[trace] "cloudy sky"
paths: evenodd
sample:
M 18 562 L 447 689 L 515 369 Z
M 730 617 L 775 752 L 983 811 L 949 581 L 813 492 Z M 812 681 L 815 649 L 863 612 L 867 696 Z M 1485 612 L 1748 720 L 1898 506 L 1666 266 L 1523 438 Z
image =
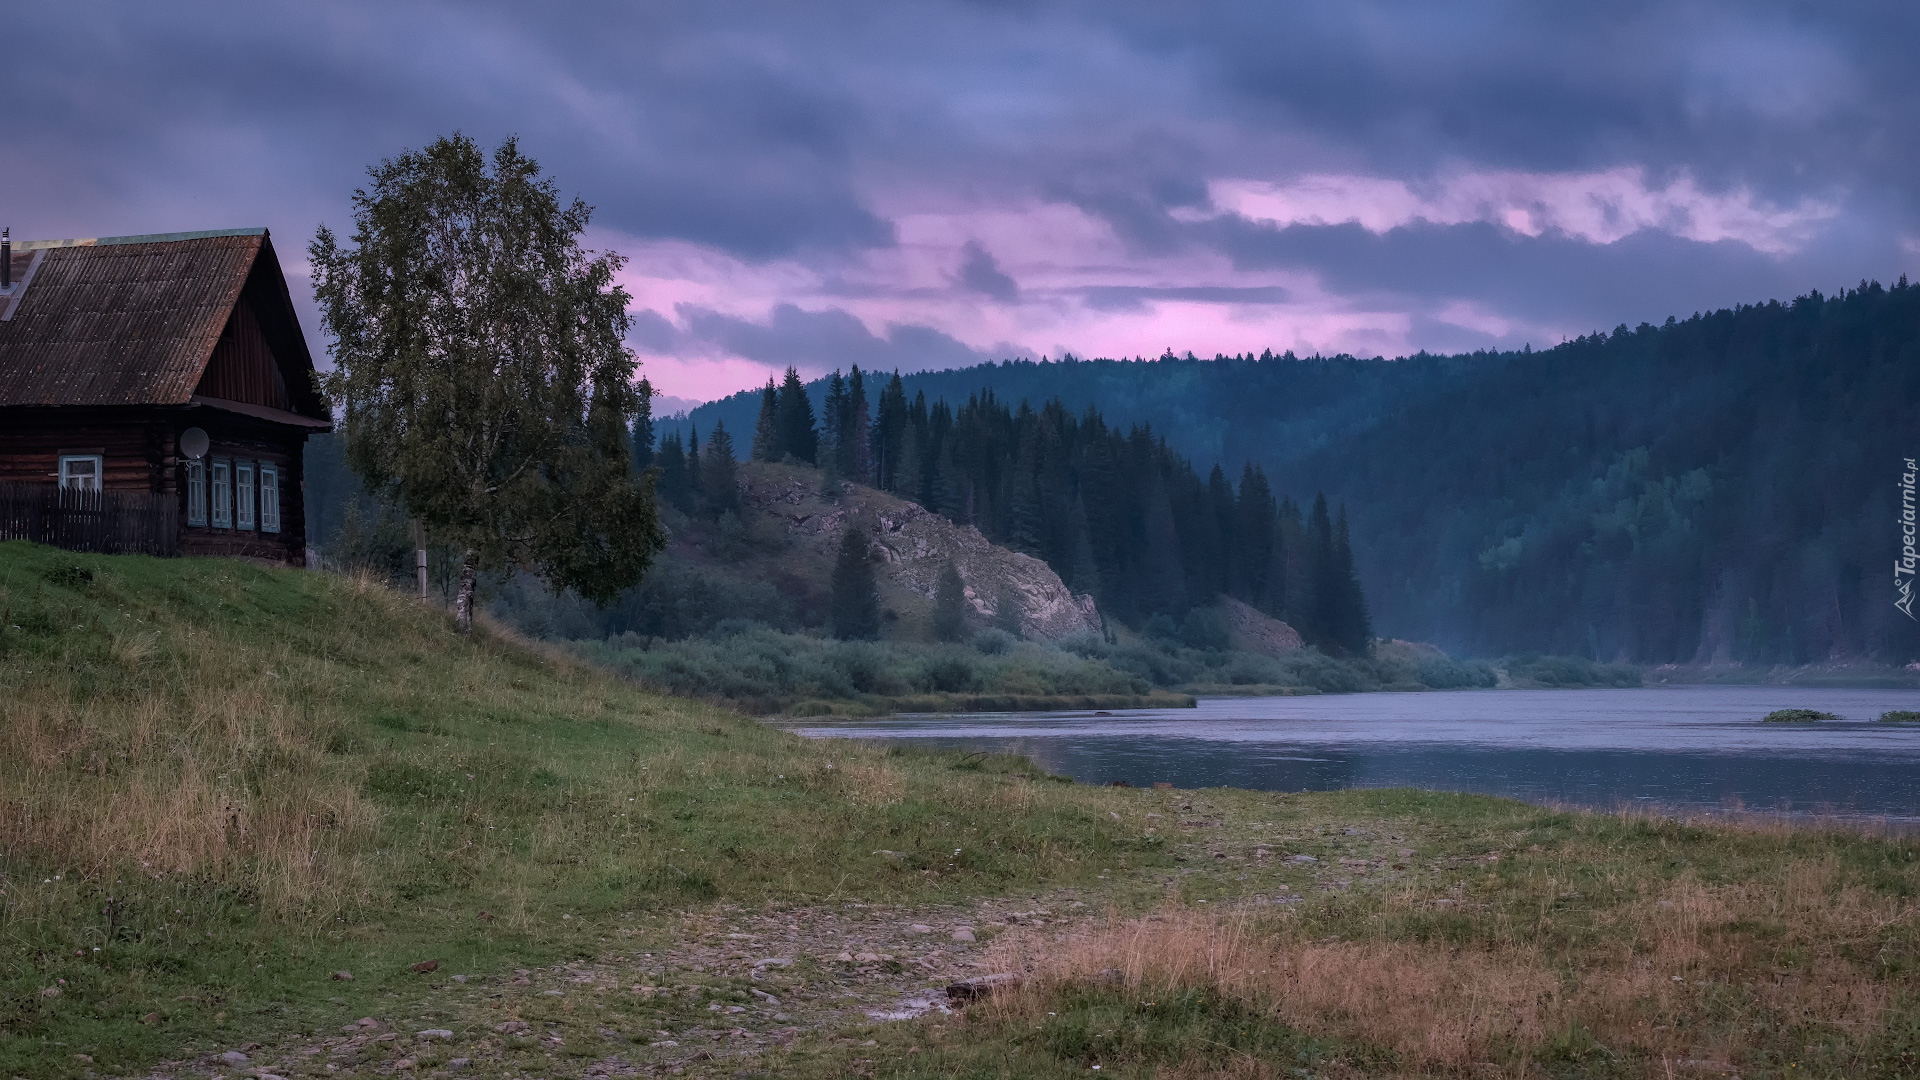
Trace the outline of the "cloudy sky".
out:
M 251 3 L 23 1 L 9 5 L 1 73 L 0 220 L 22 239 L 268 225 L 304 298 L 304 246 L 318 224 L 349 225 L 349 197 L 370 162 L 459 128 L 489 145 L 513 132 L 564 188 L 597 207 L 591 245 L 625 253 L 636 319 L 631 342 L 663 393 L 705 400 L 757 382 L 781 366 L 946 367 L 1006 356 L 1119 356 L 1283 350 L 1370 355 L 1551 343 L 1589 330 L 1920 271 L 1919 9 L 1912 4 L 1203 2 L 762 3 Z

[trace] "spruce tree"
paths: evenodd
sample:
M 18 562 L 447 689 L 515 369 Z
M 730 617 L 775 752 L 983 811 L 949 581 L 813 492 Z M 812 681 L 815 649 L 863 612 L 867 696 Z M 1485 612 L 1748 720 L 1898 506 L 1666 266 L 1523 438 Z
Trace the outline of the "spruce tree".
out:
M 1339 512 L 1334 534 L 1332 579 L 1337 593 L 1337 602 L 1334 608 L 1335 623 L 1333 637 L 1340 648 L 1352 655 L 1365 655 L 1371 649 L 1372 631 L 1363 591 L 1354 566 L 1346 509 L 1343 503 Z
M 804 386 L 795 368 L 790 366 L 786 370 L 784 379 L 778 393 L 776 423 L 778 458 L 788 458 L 799 463 L 814 465 L 817 461 L 818 438 L 813 410 Z
M 956 642 L 964 638 L 966 630 L 967 606 L 964 593 L 965 585 L 953 561 L 949 559 L 942 568 L 936 583 L 932 621 L 933 636 L 939 641 Z
M 762 394 L 761 404 L 750 449 L 751 459 L 755 461 L 769 461 L 778 459 L 777 401 L 778 391 L 773 380 L 770 376 Z
M 821 433 L 819 463 L 823 467 L 835 470 L 842 476 L 847 475 L 845 446 L 849 404 L 846 381 L 837 368 L 830 375 L 825 392 L 820 418 Z
M 881 391 L 871 439 L 875 485 L 883 490 L 899 494 L 903 488 L 899 474 L 901 460 L 908 433 L 907 407 L 902 381 L 896 370 Z
M 658 491 L 661 498 L 676 509 L 689 514 L 694 512 L 693 487 L 689 479 L 687 460 L 679 432 L 671 431 L 661 441 L 657 463 L 661 473 Z
M 686 452 L 687 456 L 687 477 L 691 503 L 696 507 L 702 504 L 704 473 L 700 451 L 700 440 L 696 425 L 690 425 Z
M 630 432 L 631 459 L 636 479 L 653 464 L 654 456 L 655 433 L 651 402 L 654 392 L 648 380 L 643 378 L 638 385 L 638 407 Z
M 1308 642 L 1330 652 L 1339 652 L 1339 645 L 1334 637 L 1339 623 L 1338 608 L 1341 603 L 1333 528 L 1324 493 L 1317 493 L 1306 526 L 1303 582 L 1305 594 L 1299 606 L 1304 609 L 1302 623 L 1294 624 Z
M 879 612 L 877 589 L 867 534 L 861 524 L 850 516 L 842 536 L 831 577 L 830 624 L 833 636 L 845 640 L 873 640 L 879 637 Z
M 845 474 L 860 483 L 869 484 L 873 482 L 870 446 L 870 412 L 863 374 L 857 364 L 851 366 L 848 383 L 848 413 L 842 426 L 848 454 L 842 464 Z
M 716 518 L 726 512 L 738 512 L 740 504 L 737 468 L 730 436 L 723 423 L 717 422 L 709 437 L 706 451 L 701 457 L 701 493 L 708 515 Z

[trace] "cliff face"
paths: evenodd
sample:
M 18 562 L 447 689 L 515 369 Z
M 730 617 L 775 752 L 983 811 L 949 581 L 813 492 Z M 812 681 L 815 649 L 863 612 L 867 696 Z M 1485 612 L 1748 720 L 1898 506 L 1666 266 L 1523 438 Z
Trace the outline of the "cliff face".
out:
M 1074 595 L 1054 571 L 1041 560 L 994 545 L 971 526 L 958 525 L 911 502 L 862 486 L 845 484 L 837 500 L 821 496 L 817 471 L 758 463 L 741 468 L 742 502 L 778 520 L 793 543 L 829 561 L 849 518 L 862 523 L 874 545 L 883 592 L 888 585 L 931 602 L 942 567 L 951 558 L 965 585 L 965 594 L 975 613 L 985 621 L 999 618 L 1003 603 L 1016 606 L 1025 636 L 1055 640 L 1078 633 L 1102 633 L 1103 623 L 1092 596 Z
M 1285 622 L 1277 620 L 1234 598 L 1221 596 L 1219 603 L 1229 622 L 1232 646 L 1237 649 L 1278 658 L 1303 647 L 1303 642 L 1297 631 Z

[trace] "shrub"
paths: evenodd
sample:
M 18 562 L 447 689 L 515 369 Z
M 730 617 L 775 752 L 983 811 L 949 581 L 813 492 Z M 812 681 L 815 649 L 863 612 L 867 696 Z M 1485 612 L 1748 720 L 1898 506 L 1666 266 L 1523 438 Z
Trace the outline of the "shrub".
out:
M 1920 711 L 1896 710 L 1883 713 L 1880 717 L 1880 722 L 1889 723 L 1920 723 Z
M 1763 723 L 1808 723 L 1826 721 L 1837 721 L 1843 719 L 1834 713 L 1802 708 L 1775 710 L 1763 718 Z

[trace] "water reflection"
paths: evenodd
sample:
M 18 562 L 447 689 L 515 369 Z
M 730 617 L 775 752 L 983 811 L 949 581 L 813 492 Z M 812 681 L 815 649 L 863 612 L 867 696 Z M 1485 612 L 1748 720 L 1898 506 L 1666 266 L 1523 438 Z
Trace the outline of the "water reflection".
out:
M 1229 786 L 1285 791 L 1404 786 L 1474 792 L 1606 808 L 1635 803 L 1686 809 L 1744 809 L 1920 822 L 1920 727 L 1872 723 L 1881 711 L 1920 708 L 1920 695 L 1908 691 L 1696 686 L 1678 689 L 1372 694 L 1313 698 L 1207 699 L 1195 710 L 1145 710 L 1106 716 L 1078 713 L 962 715 L 799 725 L 794 730 L 818 737 L 910 738 L 934 746 L 1025 754 L 1049 770 L 1086 782 L 1171 783 L 1179 787 Z M 1850 722 L 1795 726 L 1761 724 L 1757 718 L 1776 708 L 1812 708 L 1836 713 Z

